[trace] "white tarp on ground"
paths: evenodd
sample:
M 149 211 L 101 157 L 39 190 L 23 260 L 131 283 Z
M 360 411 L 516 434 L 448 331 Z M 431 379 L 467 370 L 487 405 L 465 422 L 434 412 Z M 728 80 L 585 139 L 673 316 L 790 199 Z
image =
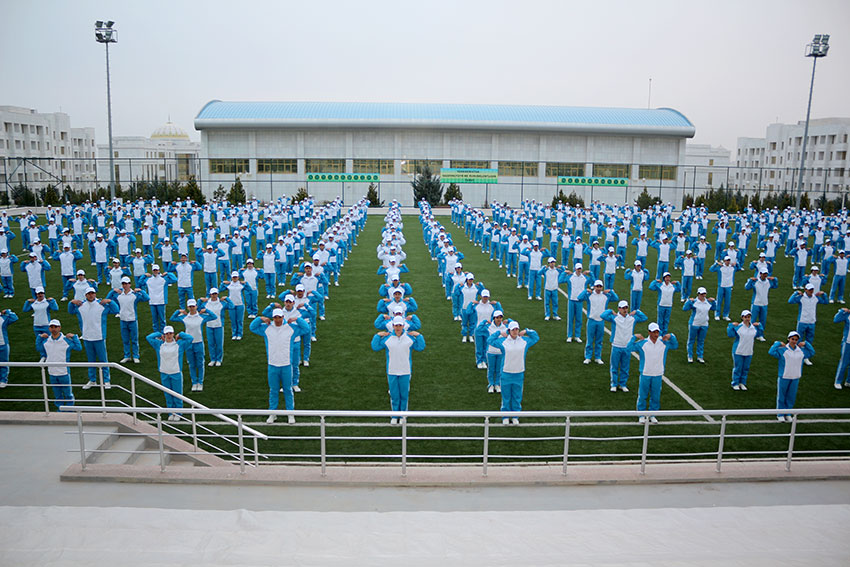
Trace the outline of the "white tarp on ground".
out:
M 69 565 L 206 565 L 316 565 L 320 566 L 379 565 L 413 567 L 429 565 L 596 565 L 661 566 L 818 565 L 850 566 L 850 505 L 800 505 L 708 508 L 492 512 L 295 512 L 190 510 L 108 507 L 0 507 L 0 565 L 64 566 Z

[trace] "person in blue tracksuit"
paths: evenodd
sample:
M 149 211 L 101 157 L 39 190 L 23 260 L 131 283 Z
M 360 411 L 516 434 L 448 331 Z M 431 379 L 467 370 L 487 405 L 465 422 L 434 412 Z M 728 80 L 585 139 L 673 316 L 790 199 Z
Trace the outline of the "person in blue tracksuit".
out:
M 668 272 L 663 272 L 662 279 L 654 280 L 649 284 L 649 289 L 658 292 L 657 307 L 657 322 L 661 330 L 662 335 L 667 334 L 674 301 L 674 295 L 681 292 L 681 284 L 677 281 L 671 281 L 671 274 Z
M 611 323 L 611 345 L 612 343 L 610 366 L 610 391 L 615 393 L 618 389 L 624 392 L 630 391 L 627 386 L 631 358 L 628 345 L 634 333 L 634 325 L 645 321 L 649 318 L 641 311 L 636 309 L 629 313 L 629 303 L 622 299 L 618 304 L 617 313 L 609 309 L 604 311 L 601 316 L 603 320 Z
M 583 322 L 582 307 L 582 302 L 579 297 L 590 285 L 593 281 L 590 277 L 583 272 L 583 267 L 581 263 L 576 263 L 574 267 L 574 271 L 564 270 L 568 277 L 566 278 L 568 302 L 567 325 L 567 333 L 566 342 L 570 343 L 574 341 L 578 343 L 582 343 L 581 334 Z
M 176 276 L 170 273 L 160 274 L 160 267 L 156 264 L 151 265 L 151 275 L 146 274 L 138 279 L 138 286 L 145 289 L 149 297 L 149 306 L 151 311 L 152 321 L 152 326 L 154 330 L 161 332 L 165 325 L 165 309 L 168 302 L 168 287 L 176 282 Z
M 244 282 L 240 281 L 238 271 L 232 271 L 230 280 L 221 281 L 220 291 L 227 289 L 232 306 L 228 311 L 231 324 L 231 340 L 238 341 L 242 339 L 244 327 L 244 319 L 245 309 L 244 294 L 245 286 Z
M 386 359 L 387 377 L 391 402 L 392 411 L 407 411 L 408 405 L 413 351 L 424 351 L 426 344 L 423 336 L 417 331 L 404 331 L 405 321 L 403 317 L 397 316 L 392 319 L 393 332 L 380 331 L 373 336 L 370 347 L 377 352 L 386 349 Z M 390 418 L 392 424 L 398 423 L 398 416 Z
M 753 347 L 755 340 L 763 335 L 763 327 L 758 323 L 752 323 L 752 313 L 748 310 L 743 310 L 741 314 L 741 323 L 730 323 L 727 327 L 727 335 L 734 339 L 732 348 L 733 366 L 731 386 L 733 390 L 747 390 L 747 379 L 753 353 Z
M 33 322 L 33 331 L 36 337 L 39 335 L 48 331 L 48 324 L 51 317 L 51 312 L 58 311 L 58 305 L 53 297 L 46 298 L 44 288 L 40 286 L 35 289 L 36 295 L 36 299 L 28 298 L 24 304 L 22 309 L 23 313 L 32 312 Z
M 85 294 L 85 301 L 75 300 L 70 301 L 68 307 L 69 314 L 77 315 L 80 325 L 82 342 L 89 362 L 108 362 L 106 348 L 107 316 L 120 312 L 118 304 L 108 299 L 97 300 L 94 288 L 88 287 Z M 82 389 L 88 389 L 97 384 L 98 369 L 93 367 L 88 369 L 89 382 Z M 105 389 L 111 388 L 110 370 L 106 367 L 101 370 Z
M 79 337 L 71 333 L 63 335 L 61 329 L 61 324 L 59 320 L 54 319 L 49 321 L 49 333 L 42 333 L 36 339 L 36 349 L 45 362 L 69 362 L 72 350 L 81 351 L 82 347 Z M 64 366 L 48 366 L 48 374 L 54 393 L 54 402 L 58 408 L 65 405 L 74 405 L 74 398 L 71 383 L 71 379 L 68 367 Z
M 668 350 L 677 350 L 678 342 L 674 334 L 660 335 L 660 327 L 654 322 L 648 325 L 649 337 L 645 338 L 639 334 L 634 335 L 626 348 L 631 352 L 636 352 L 639 357 L 639 366 L 640 372 L 638 396 L 636 406 L 637 411 L 647 411 L 647 406 L 650 412 L 658 411 L 660 407 L 660 395 Z M 649 415 L 649 421 L 655 423 L 658 419 L 653 415 Z M 646 422 L 646 416 L 639 416 L 639 423 Z
M 794 419 L 790 414 L 780 412 L 794 407 L 800 379 L 802 375 L 803 360 L 810 358 L 814 355 L 814 348 L 809 344 L 801 340 L 798 331 L 791 331 L 787 337 L 787 343 L 776 341 L 769 350 L 769 354 L 778 359 L 777 400 L 776 408 L 780 411 L 777 415 L 777 420 L 790 422 Z
M 536 331 L 527 328 L 521 331 L 518 321 L 511 321 L 507 326 L 507 331 L 495 331 L 488 340 L 488 344 L 499 350 L 503 357 L 501 364 L 501 411 L 510 412 L 518 412 L 522 410 L 521 406 L 523 394 L 525 366 L 528 349 L 539 341 L 539 337 Z M 519 417 L 512 417 L 513 425 L 519 425 Z M 503 425 L 509 424 L 509 418 L 503 417 Z
M 688 335 L 687 350 L 688 362 L 693 363 L 695 355 L 699 363 L 705 363 L 704 356 L 704 346 L 709 323 L 709 311 L 716 311 L 717 304 L 714 298 L 707 298 L 707 291 L 703 286 L 697 289 L 697 298 L 688 298 L 683 307 L 683 311 L 691 311 L 688 324 L 689 331 Z
M 842 389 L 845 387 L 850 387 L 850 376 L 848 376 L 848 370 L 850 370 L 850 341 L 850 315 L 850 309 L 846 308 L 841 308 L 836 314 L 833 319 L 834 323 L 844 323 L 843 331 L 842 346 L 838 367 L 836 371 L 834 385 L 835 389 Z
M 634 269 L 624 270 L 624 279 L 631 282 L 630 291 L 631 306 L 636 310 L 640 310 L 642 302 L 643 289 L 643 285 L 645 281 L 649 280 L 650 276 L 649 271 L 644 268 L 641 260 L 634 261 Z
M 547 266 L 541 268 L 538 273 L 542 280 L 542 284 L 544 296 L 544 320 L 548 321 L 551 318 L 557 321 L 562 319 L 559 315 L 559 300 L 560 290 L 559 285 L 565 282 L 568 277 L 563 266 L 557 266 L 557 260 L 555 255 L 548 257 Z
M 130 278 L 126 276 L 121 279 L 122 288 L 120 292 L 114 290 L 109 293 L 107 297 L 119 306 L 120 327 L 124 356 L 119 362 L 125 363 L 132 359 L 137 365 L 140 361 L 138 324 L 137 317 L 137 306 L 139 302 L 149 302 L 149 296 L 140 289 L 132 289 Z
M 292 364 L 293 356 L 292 351 L 296 348 L 295 339 L 300 337 L 303 339 L 309 336 L 309 324 L 298 314 L 285 319 L 284 310 L 279 308 L 274 308 L 271 313 L 271 319 L 264 316 L 259 316 L 250 323 L 249 330 L 255 334 L 264 338 L 267 355 L 267 379 L 269 387 L 269 409 L 274 410 L 278 408 L 280 391 L 283 391 L 286 410 L 294 410 L 294 396 L 292 386 Z M 276 421 L 276 415 L 270 415 L 266 423 L 272 423 Z M 295 423 L 295 417 L 291 415 L 287 418 L 289 423 Z
M 472 324 L 472 314 L 467 311 L 467 307 L 474 301 L 479 298 L 481 291 L 484 290 L 484 284 L 480 282 L 475 283 L 474 278 L 474 274 L 467 272 L 464 285 L 455 286 L 453 293 L 453 301 L 458 303 L 460 306 L 462 342 L 473 342 L 473 337 L 474 327 Z
M 492 318 L 492 313 L 498 310 L 502 310 L 501 304 L 497 301 L 492 301 L 490 297 L 490 291 L 486 289 L 482 289 L 479 294 L 480 299 L 471 301 L 464 311 L 463 317 L 468 321 L 467 326 L 470 331 L 475 342 L 475 355 L 477 368 L 482 369 L 487 369 L 486 356 L 486 338 L 483 339 L 475 333 L 478 326 L 481 322 Z
M 230 298 L 221 298 L 219 292 L 218 288 L 211 288 L 209 298 L 201 298 L 198 303 L 199 310 L 205 310 L 215 315 L 217 317 L 207 322 L 206 327 L 207 340 L 210 352 L 210 361 L 207 366 L 221 366 L 223 359 L 223 347 L 224 313 L 233 308 Z
M 600 315 L 606 310 L 608 302 L 617 302 L 619 298 L 613 290 L 603 288 L 602 280 L 595 280 L 592 290 L 585 289 L 578 297 L 580 302 L 587 302 L 587 343 L 585 349 L 585 355 L 584 364 L 588 364 L 592 360 L 601 365 L 605 363 L 601 358 L 604 334 L 604 323 Z
M 0 362 L 8 362 L 10 353 L 8 333 L 7 326 L 18 321 L 18 316 L 8 308 L 0 312 Z M 8 382 L 9 370 L 9 366 L 0 366 L 0 388 L 5 388 Z
M 503 359 L 503 355 L 500 350 L 488 344 L 487 341 L 492 334 L 498 332 L 507 332 L 507 325 L 510 321 L 504 321 L 504 316 L 502 310 L 495 310 L 492 314 L 492 319 L 481 321 L 476 329 L 476 342 L 480 337 L 487 345 L 487 359 L 486 363 L 488 383 L 488 393 L 501 393 L 501 367 Z
M 187 355 L 193 391 L 202 391 L 205 372 L 204 366 L 205 362 L 204 339 L 204 325 L 217 317 L 212 312 L 198 310 L 196 299 L 188 299 L 187 304 L 187 310 L 176 310 L 169 319 L 172 321 L 184 323 L 186 333 L 193 337 L 193 342 L 187 349 Z
M 715 315 L 715 320 L 719 320 L 722 317 L 729 322 L 729 314 L 731 303 L 731 294 L 734 283 L 734 273 L 741 267 L 731 263 L 733 256 L 727 255 L 722 262 L 718 261 L 709 268 L 709 271 L 716 272 L 718 275 L 717 309 Z
M 178 302 L 181 309 L 185 309 L 187 300 L 194 298 L 193 289 L 193 273 L 196 271 L 202 271 L 202 266 L 198 261 L 193 262 L 189 261 L 188 254 L 181 254 L 180 262 L 170 264 L 168 271 L 175 275 L 178 289 Z
M 805 287 L 804 291 L 795 290 L 789 298 L 788 303 L 799 305 L 797 326 L 796 330 L 800 336 L 800 341 L 810 345 L 814 339 L 816 319 L 816 309 L 818 304 L 824 304 L 828 303 L 827 295 L 824 291 L 815 292 L 813 284 L 809 283 Z M 806 365 L 812 364 L 808 357 L 803 360 Z
M 775 276 L 770 276 L 766 267 L 760 267 L 758 276 L 748 279 L 745 285 L 745 290 L 753 290 L 753 295 L 751 307 L 752 317 L 752 321 L 760 323 L 763 331 L 766 329 L 766 321 L 769 290 L 778 288 L 778 280 Z M 757 339 L 763 342 L 766 339 L 762 336 Z
M 258 310 L 258 281 L 260 278 L 260 272 L 254 268 L 254 260 L 251 258 L 247 258 L 245 267 L 239 271 L 239 275 L 245 286 L 243 292 L 245 300 L 245 310 L 249 319 L 257 318 Z
M 164 327 L 162 333 L 155 331 L 146 336 L 146 340 L 155 351 L 157 358 L 157 367 L 159 371 L 162 385 L 170 390 L 183 395 L 183 378 L 182 371 L 184 355 L 191 346 L 193 340 L 192 336 L 184 332 L 175 334 L 173 327 L 169 325 Z M 182 399 L 165 392 L 166 408 L 183 408 L 183 403 Z M 179 421 L 180 415 L 175 412 L 168 415 L 168 421 Z

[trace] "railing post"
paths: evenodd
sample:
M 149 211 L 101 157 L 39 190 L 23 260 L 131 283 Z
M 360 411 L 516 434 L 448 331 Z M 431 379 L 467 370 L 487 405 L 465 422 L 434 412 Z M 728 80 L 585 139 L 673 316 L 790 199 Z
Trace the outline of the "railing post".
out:
M 198 452 L 197 424 L 196 419 L 197 414 L 193 413 L 191 414 L 192 424 L 192 435 L 194 452 Z
M 50 408 L 49 403 L 50 403 L 47 386 L 47 369 L 45 366 L 41 366 L 41 373 L 43 393 L 45 409 L 45 414 L 48 415 L 50 414 Z M 72 392 L 73 395 L 73 389 Z
M 489 449 L 489 444 L 490 422 L 489 416 L 486 416 L 484 422 L 484 428 L 483 451 L 482 476 L 487 476 L 488 461 Z
M 254 459 L 254 463 L 255 467 L 259 466 L 258 444 L 258 439 L 256 435 L 253 436 Z
M 563 466 L 562 473 L 565 477 L 567 474 L 567 469 L 569 449 L 570 434 L 571 422 L 571 418 L 567 415 L 565 422 L 564 450 L 563 455 Z
M 165 472 L 165 459 L 163 438 L 162 419 L 162 412 L 157 412 L 157 422 L 158 444 L 158 448 L 160 459 L 161 472 Z
M 242 416 L 241 414 L 237 416 L 237 423 L 239 446 L 239 453 L 240 473 L 245 474 L 244 444 L 243 437 L 243 425 Z
M 407 456 L 407 417 L 403 415 L 401 424 L 402 426 L 402 476 L 406 476 Z
M 86 470 L 86 464 L 85 445 L 83 429 L 83 425 L 82 412 L 77 411 L 77 423 L 80 446 L 81 462 L 81 466 L 82 470 Z
M 727 416 L 723 415 L 721 419 L 721 426 L 719 438 L 718 455 L 717 454 L 716 472 L 720 473 L 721 471 L 722 458 L 723 454 L 725 438 L 725 434 L 727 422 Z
M 648 415 L 645 415 L 643 439 L 641 457 L 640 475 L 645 475 L 646 462 L 647 458 L 648 438 L 650 420 Z
M 789 445 L 787 454 L 786 467 L 785 466 L 786 472 L 790 472 L 791 468 L 791 464 L 795 440 L 796 429 L 797 423 L 797 414 L 792 415 L 792 423 L 790 432 L 789 437 Z
M 131 393 L 132 407 L 135 408 L 137 407 L 136 390 L 136 382 L 135 377 L 131 373 L 130 377 L 131 381 Z M 137 412 L 133 411 L 132 416 L 133 420 L 133 424 L 136 425 L 137 423 Z
M 321 476 L 324 477 L 326 476 L 326 429 L 325 416 L 320 416 L 320 441 L 321 463 Z
M 102 407 L 104 408 L 106 407 L 105 392 L 105 387 L 103 379 L 103 367 L 98 367 L 99 384 L 100 390 Z M 101 413 L 105 419 L 106 416 L 106 412 Z

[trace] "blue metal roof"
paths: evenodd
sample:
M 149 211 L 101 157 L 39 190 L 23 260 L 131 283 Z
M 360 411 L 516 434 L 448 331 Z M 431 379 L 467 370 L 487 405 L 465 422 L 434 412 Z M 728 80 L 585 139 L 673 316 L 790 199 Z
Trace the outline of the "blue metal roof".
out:
M 521 128 L 565 130 L 641 132 L 674 135 L 693 136 L 694 126 L 683 114 L 670 108 L 648 109 L 509 105 L 402 103 L 280 102 L 241 102 L 211 101 L 204 106 L 195 118 L 195 128 L 224 127 L 348 126 L 443 127 Z

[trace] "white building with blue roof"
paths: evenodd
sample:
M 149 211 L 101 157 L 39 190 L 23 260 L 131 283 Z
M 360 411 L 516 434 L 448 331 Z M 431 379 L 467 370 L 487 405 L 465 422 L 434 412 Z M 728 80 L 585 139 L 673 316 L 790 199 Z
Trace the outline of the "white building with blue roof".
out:
M 550 202 L 558 190 L 612 203 L 632 201 L 645 186 L 653 194 L 678 205 L 681 198 L 680 166 L 684 165 L 686 140 L 694 136 L 695 127 L 682 113 L 670 108 L 644 109 L 501 105 L 399 103 L 233 102 L 211 100 L 195 117 L 194 127 L 201 132 L 201 178 L 208 195 L 220 184 L 228 187 L 239 176 L 249 194 L 265 201 L 294 193 L 303 186 L 320 201 L 342 196 L 348 204 L 366 193 L 369 182 L 377 182 L 382 200 L 398 199 L 404 206 L 414 204 L 410 182 L 417 169 L 427 165 L 436 172 L 450 168 L 491 170 L 488 183 L 459 183 L 465 200 L 477 205 L 495 201 L 516 205 L 524 198 Z

